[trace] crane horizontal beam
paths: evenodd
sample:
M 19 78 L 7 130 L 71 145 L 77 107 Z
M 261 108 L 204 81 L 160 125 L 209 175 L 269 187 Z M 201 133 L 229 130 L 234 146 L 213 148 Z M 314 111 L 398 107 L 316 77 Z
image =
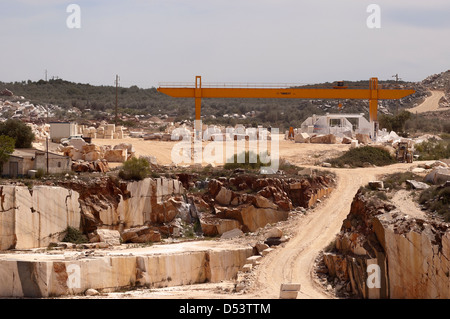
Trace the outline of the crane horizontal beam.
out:
M 296 98 L 301 99 L 363 99 L 368 100 L 374 98 L 374 92 L 376 95 L 376 99 L 380 100 L 389 99 L 400 99 L 416 92 L 411 89 L 377 89 L 376 93 L 369 89 L 336 89 L 332 88 L 328 89 L 322 88 L 315 89 L 307 88 L 288 88 L 284 89 L 276 88 L 193 88 L 167 87 L 159 87 L 158 91 L 172 97 L 183 98 L 193 98 L 197 97 L 206 98 L 283 98 L 292 99 Z

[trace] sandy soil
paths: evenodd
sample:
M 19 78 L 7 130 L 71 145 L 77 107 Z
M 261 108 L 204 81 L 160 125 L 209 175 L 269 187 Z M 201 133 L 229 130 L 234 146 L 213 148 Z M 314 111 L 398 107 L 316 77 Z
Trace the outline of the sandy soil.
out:
M 284 135 L 278 135 L 278 140 L 280 157 L 299 165 L 311 165 L 317 162 L 326 160 L 326 159 L 338 156 L 348 150 L 350 146 L 343 144 L 313 144 L 295 143 L 291 141 L 284 140 Z M 137 156 L 155 156 L 159 165 L 168 165 L 172 163 L 171 153 L 173 148 L 180 142 L 145 141 L 141 138 L 123 138 L 125 139 L 115 140 L 95 139 L 91 142 L 97 145 L 110 145 L 114 146 L 123 143 L 131 143 L 135 150 Z M 209 146 L 220 145 L 219 142 L 203 142 L 203 150 L 208 144 L 213 144 Z M 223 148 L 223 162 L 225 162 L 227 153 L 225 148 Z M 245 148 L 256 151 L 259 149 L 253 147 L 249 147 L 248 142 Z M 267 149 L 270 152 L 272 145 L 270 140 L 267 145 Z M 210 164 L 203 160 L 203 165 Z M 238 148 L 235 142 L 235 153 Z M 195 164 L 193 162 L 188 164 Z
M 413 108 L 407 110 L 415 115 L 416 111 L 417 113 L 421 113 L 433 111 L 444 111 L 450 109 L 448 108 L 439 108 L 439 100 L 446 94 L 442 91 L 431 91 L 432 95 L 426 98 L 424 102 L 421 104 Z
M 396 192 L 391 200 L 396 207 L 402 212 L 407 214 L 412 217 L 420 219 L 427 219 L 428 217 L 425 212 L 421 210 L 419 206 L 412 198 L 412 192 L 405 190 L 400 190 Z

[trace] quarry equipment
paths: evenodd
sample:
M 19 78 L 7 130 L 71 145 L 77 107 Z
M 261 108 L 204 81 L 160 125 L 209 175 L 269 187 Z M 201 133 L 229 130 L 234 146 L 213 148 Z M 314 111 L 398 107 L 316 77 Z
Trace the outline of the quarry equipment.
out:
M 413 149 L 412 142 L 410 141 L 402 141 L 398 143 L 398 144 L 396 152 L 396 158 L 398 162 L 407 163 L 412 163 L 413 161 Z
M 343 81 L 338 81 L 337 85 L 331 88 L 289 86 L 275 85 L 266 85 L 260 84 L 256 85 L 244 84 L 208 84 L 202 85 L 202 80 L 201 76 L 195 76 L 195 84 L 177 83 L 161 83 L 157 90 L 160 92 L 173 97 L 190 98 L 195 98 L 195 129 L 197 133 L 201 131 L 201 98 L 287 98 L 310 99 L 334 99 L 338 100 L 351 99 L 369 100 L 369 118 L 371 126 L 371 138 L 375 140 L 378 129 L 377 113 L 378 109 L 378 100 L 393 99 L 400 99 L 416 92 L 412 89 L 385 89 L 378 85 L 378 78 L 374 77 L 370 78 L 368 88 L 350 88 L 346 86 Z

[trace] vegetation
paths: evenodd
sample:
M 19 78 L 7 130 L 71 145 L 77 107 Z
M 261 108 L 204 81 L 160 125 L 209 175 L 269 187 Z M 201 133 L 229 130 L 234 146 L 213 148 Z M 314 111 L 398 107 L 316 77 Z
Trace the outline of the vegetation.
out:
M 144 158 L 132 158 L 124 163 L 122 168 L 119 172 L 119 177 L 125 180 L 134 180 L 138 181 L 148 177 L 151 172 L 149 162 Z
M 19 120 L 10 119 L 0 124 L 0 135 L 5 135 L 14 138 L 15 142 L 15 148 L 31 148 L 33 141 L 35 137 L 30 127 L 23 122 Z
M 450 134 L 441 134 L 442 140 L 432 139 L 423 142 L 415 146 L 416 152 L 419 156 L 419 160 L 437 160 L 446 158 L 450 158 Z
M 443 217 L 446 222 L 450 222 L 450 186 L 432 186 L 422 192 L 419 198 L 419 203 L 425 207 L 429 211 L 438 213 Z
M 66 234 L 63 240 L 61 241 L 70 243 L 79 244 L 88 243 L 88 239 L 86 235 L 85 235 L 79 230 L 73 227 L 69 226 L 68 226 L 66 230 L 65 229 Z
M 331 164 L 336 167 L 364 167 L 368 165 L 384 166 L 396 163 L 395 159 L 386 150 L 369 146 L 362 147 L 356 148 L 351 149 L 338 158 L 327 160 Z
M 321 115 L 327 112 L 337 112 L 339 102 L 343 103 L 343 111 L 347 113 L 364 113 L 368 118 L 368 101 L 348 100 L 266 99 L 236 99 L 203 99 L 202 104 L 202 113 L 205 124 L 231 125 L 240 124 L 250 127 L 262 126 L 279 128 L 282 133 L 291 126 L 299 127 L 304 120 L 313 114 Z M 57 118 L 67 120 L 79 120 L 80 116 L 73 112 L 69 112 L 69 108 L 78 108 L 84 120 L 110 120 L 110 114 L 114 114 L 116 88 L 112 86 L 96 86 L 88 84 L 75 83 L 59 79 L 5 83 L 0 82 L 0 86 L 10 89 L 18 96 L 23 96 L 32 103 L 44 105 L 51 104 L 60 106 L 62 110 L 57 112 Z M 139 115 L 150 116 L 156 116 L 160 114 L 166 114 L 178 121 L 182 120 L 193 119 L 195 110 L 193 100 L 188 98 L 179 98 L 175 99 L 158 92 L 155 88 L 140 88 L 135 85 L 128 88 L 119 88 L 118 102 L 119 114 L 133 116 Z M 424 89 L 416 88 L 417 93 L 407 99 L 400 101 L 401 108 L 411 107 L 416 103 L 422 101 L 425 94 Z M 368 81 L 347 81 L 348 87 L 369 87 Z M 395 100 L 380 101 L 385 108 L 393 110 L 399 102 Z M 130 127 L 137 125 L 132 119 L 119 123 Z M 323 83 L 309 87 L 333 87 L 335 83 Z M 380 81 L 380 84 L 388 87 L 396 83 L 390 81 Z M 240 118 L 232 117 L 236 113 Z M 224 117 L 225 113 L 231 116 Z M 406 83 L 400 83 L 406 85 L 413 85 Z
M 14 152 L 15 140 L 14 138 L 4 135 L 0 135 L 0 172 L 1 172 L 3 164 L 7 162 L 11 154 Z
M 410 119 L 412 114 L 409 112 L 404 110 L 399 113 L 400 114 L 394 115 L 390 115 L 384 114 L 380 116 L 379 120 L 379 124 L 381 128 L 386 128 L 388 132 L 389 131 L 394 131 L 398 134 L 400 135 L 404 135 L 405 131 L 406 121 Z
M 402 173 L 395 173 L 387 175 L 383 178 L 384 186 L 386 188 L 388 188 L 392 190 L 397 190 L 403 188 L 403 186 L 406 182 L 408 180 L 417 180 L 421 182 L 422 178 L 415 174 L 411 172 L 404 172 Z
M 256 154 L 253 152 L 246 151 L 239 154 L 235 154 L 232 158 L 229 158 L 224 166 L 225 169 L 232 170 L 237 168 L 246 169 L 259 169 L 265 166 L 270 166 L 270 162 L 266 163 L 262 163 L 261 159 L 260 154 Z

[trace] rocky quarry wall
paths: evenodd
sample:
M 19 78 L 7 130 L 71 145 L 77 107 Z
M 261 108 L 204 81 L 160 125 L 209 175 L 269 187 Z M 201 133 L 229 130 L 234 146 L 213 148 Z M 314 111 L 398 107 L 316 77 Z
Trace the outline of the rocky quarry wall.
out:
M 450 282 L 449 278 L 450 262 L 450 235 L 449 224 L 436 221 L 413 218 L 401 212 L 394 206 L 380 200 L 375 197 L 369 197 L 358 191 L 351 206 L 351 210 L 344 222 L 340 232 L 336 238 L 335 247 L 332 251 L 324 253 L 324 261 L 330 276 L 338 278 L 343 287 L 350 285 L 352 293 L 364 298 L 418 299 L 439 298 L 446 299 L 450 298 Z M 372 264 L 379 266 L 379 277 L 372 276 L 375 267 L 367 267 Z
M 209 181 L 206 192 L 203 196 L 194 198 L 197 213 L 200 217 L 201 226 L 204 233 L 209 236 L 220 235 L 234 228 L 238 228 L 245 232 L 253 232 L 266 225 L 287 219 L 290 211 L 296 207 L 308 208 L 316 203 L 321 198 L 329 194 L 333 188 L 333 181 L 330 177 L 322 176 L 317 176 L 305 178 L 264 178 L 252 175 L 240 175 L 230 178 L 223 177 Z
M 154 179 L 149 178 L 139 182 L 114 184 L 110 179 L 102 179 L 89 183 L 70 182 L 62 183 L 64 187 L 58 186 L 35 186 L 31 189 L 25 186 L 4 185 L 0 187 L 0 250 L 14 249 L 28 249 L 40 247 L 46 247 L 52 242 L 62 241 L 66 229 L 70 226 L 88 233 L 94 232 L 98 228 L 107 228 L 122 231 L 128 228 L 154 223 L 161 223 L 171 220 L 183 210 L 182 194 L 185 190 L 178 180 L 162 178 Z

